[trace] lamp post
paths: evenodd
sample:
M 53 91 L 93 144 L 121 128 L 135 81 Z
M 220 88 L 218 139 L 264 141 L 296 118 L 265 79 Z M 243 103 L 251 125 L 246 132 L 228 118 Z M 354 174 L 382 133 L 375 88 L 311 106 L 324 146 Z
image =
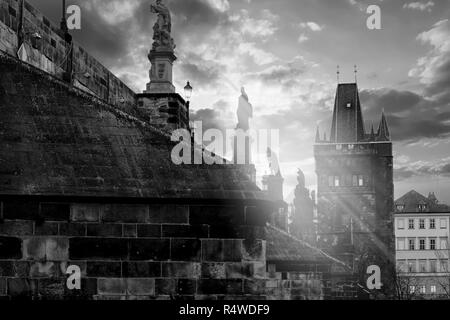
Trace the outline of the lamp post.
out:
M 192 86 L 191 86 L 189 81 L 188 81 L 186 86 L 184 87 L 185 97 L 187 104 L 187 108 L 189 109 L 190 100 L 192 95 L 193 90 Z

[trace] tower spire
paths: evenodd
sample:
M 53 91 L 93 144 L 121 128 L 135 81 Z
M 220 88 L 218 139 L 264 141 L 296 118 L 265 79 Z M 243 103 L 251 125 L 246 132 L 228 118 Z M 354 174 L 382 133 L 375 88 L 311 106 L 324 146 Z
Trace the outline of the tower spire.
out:
M 386 118 L 384 110 L 382 112 L 382 116 L 379 127 L 378 131 L 378 135 L 377 140 L 380 141 L 390 141 L 390 134 Z
M 354 65 L 354 69 L 355 79 L 355 83 L 357 83 L 357 73 L 358 75 L 357 65 Z

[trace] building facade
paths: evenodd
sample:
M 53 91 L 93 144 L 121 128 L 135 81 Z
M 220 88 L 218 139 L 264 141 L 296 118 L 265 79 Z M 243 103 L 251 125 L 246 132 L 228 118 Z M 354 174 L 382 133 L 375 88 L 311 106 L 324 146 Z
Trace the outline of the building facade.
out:
M 318 183 L 318 240 L 321 246 L 353 267 L 354 276 L 342 282 L 352 282 L 356 285 L 364 282 L 367 265 L 379 265 L 383 272 L 385 289 L 390 282 L 391 271 L 386 266 L 394 263 L 392 219 L 393 205 L 393 163 L 392 144 L 386 119 L 383 112 L 377 132 L 372 128 L 371 133 L 366 132 L 362 113 L 357 84 L 338 84 L 329 139 L 322 138 L 318 128 L 314 150 Z
M 400 284 L 405 296 L 409 298 L 449 298 L 450 288 L 449 257 L 449 243 L 450 211 L 447 206 L 438 204 L 435 195 L 431 192 L 428 198 L 412 190 L 395 202 L 395 226 L 397 271 Z

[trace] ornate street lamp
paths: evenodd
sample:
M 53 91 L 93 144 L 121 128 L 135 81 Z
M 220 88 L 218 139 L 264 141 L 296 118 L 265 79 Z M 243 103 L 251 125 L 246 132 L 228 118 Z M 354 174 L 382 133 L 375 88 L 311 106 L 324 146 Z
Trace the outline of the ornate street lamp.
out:
M 193 88 L 191 87 L 193 86 L 191 86 L 189 81 L 188 81 L 186 86 L 184 87 L 185 97 L 186 100 L 188 104 L 188 106 L 192 95 Z

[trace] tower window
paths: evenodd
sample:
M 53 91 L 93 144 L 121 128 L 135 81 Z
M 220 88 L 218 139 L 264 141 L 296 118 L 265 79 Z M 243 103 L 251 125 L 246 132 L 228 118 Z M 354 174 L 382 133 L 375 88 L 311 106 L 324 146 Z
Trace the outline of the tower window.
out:
M 346 107 L 349 108 L 351 108 L 352 104 L 351 103 L 347 103 Z
M 359 177 L 358 175 L 358 186 L 364 186 L 364 178 L 361 174 Z
M 356 145 L 350 144 L 348 146 L 348 150 L 354 150 L 355 146 Z
M 340 185 L 340 178 L 339 176 L 335 176 L 334 181 L 334 185 L 335 187 L 339 187 Z

